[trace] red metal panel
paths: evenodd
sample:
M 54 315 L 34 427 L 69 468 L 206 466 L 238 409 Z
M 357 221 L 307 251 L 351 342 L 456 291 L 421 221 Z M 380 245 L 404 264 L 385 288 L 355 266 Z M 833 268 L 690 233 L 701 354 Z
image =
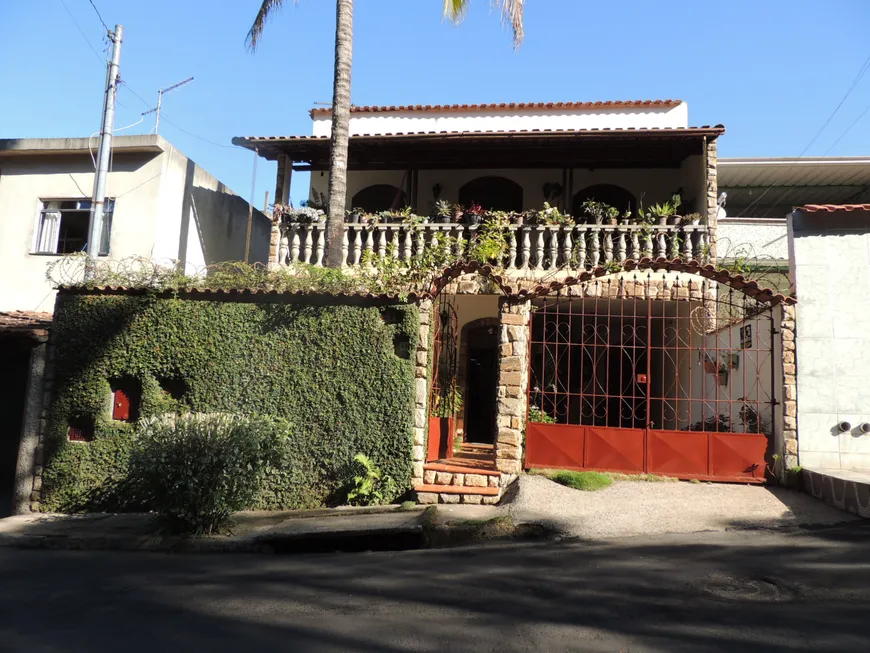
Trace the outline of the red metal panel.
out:
M 762 434 L 710 433 L 711 463 L 710 475 L 714 477 L 722 477 L 760 481 L 764 481 L 765 475 L 765 454 L 768 444 L 767 436 Z
M 586 453 L 584 463 L 585 468 L 632 473 L 639 473 L 644 471 L 644 429 L 629 429 L 586 427 Z
M 655 430 L 649 431 L 647 443 L 647 472 L 655 474 L 692 478 L 699 477 L 709 476 L 708 462 L 709 458 L 709 438 L 707 433 L 684 431 L 662 431 Z
M 113 412 L 112 417 L 114 420 L 125 421 L 130 421 L 130 412 L 131 402 L 129 397 L 125 391 L 121 389 L 114 390 L 113 399 Z
M 526 463 L 527 467 L 552 468 L 582 468 L 586 431 L 585 427 L 536 423 L 528 423 L 526 431 Z
M 454 418 L 449 418 L 429 417 L 429 427 L 427 453 L 427 462 L 449 457 L 452 447 Z

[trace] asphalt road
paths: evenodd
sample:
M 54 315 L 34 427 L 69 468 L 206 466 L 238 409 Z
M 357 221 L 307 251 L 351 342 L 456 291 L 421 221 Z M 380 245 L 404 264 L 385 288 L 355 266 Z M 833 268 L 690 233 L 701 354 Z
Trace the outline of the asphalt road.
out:
M 794 534 L 751 531 L 634 538 L 608 542 L 569 542 L 504 545 L 436 551 L 283 556 L 181 555 L 0 549 L 0 652 L 40 652 L 305 651 L 605 651 L 609 652 L 800 651 L 870 651 L 870 522 Z

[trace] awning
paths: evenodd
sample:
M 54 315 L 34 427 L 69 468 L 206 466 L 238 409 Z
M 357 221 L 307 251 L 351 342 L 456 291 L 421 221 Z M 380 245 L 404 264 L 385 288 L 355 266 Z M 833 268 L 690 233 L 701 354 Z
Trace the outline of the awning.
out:
M 348 168 L 352 170 L 408 169 L 539 168 L 623 168 L 678 167 L 686 157 L 703 153 L 703 141 L 719 137 L 726 130 L 721 125 L 714 127 L 640 129 L 552 130 L 482 132 L 436 132 L 353 136 L 350 140 Z M 276 160 L 285 154 L 298 168 L 301 163 L 304 169 L 328 170 L 330 143 L 329 137 L 305 136 L 273 137 L 238 137 L 233 139 L 233 144 L 256 151 L 266 159 Z

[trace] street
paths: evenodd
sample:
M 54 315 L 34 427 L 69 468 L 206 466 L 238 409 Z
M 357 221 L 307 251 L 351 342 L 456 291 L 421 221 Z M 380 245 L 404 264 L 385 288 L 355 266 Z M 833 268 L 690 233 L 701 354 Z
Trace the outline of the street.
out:
M 747 651 L 867 651 L 870 640 L 870 524 L 860 522 L 802 532 L 737 531 L 633 538 L 599 542 L 569 541 L 382 553 L 281 556 L 229 555 L 181 555 L 0 549 L 0 651 L 80 651 L 346 651 Z

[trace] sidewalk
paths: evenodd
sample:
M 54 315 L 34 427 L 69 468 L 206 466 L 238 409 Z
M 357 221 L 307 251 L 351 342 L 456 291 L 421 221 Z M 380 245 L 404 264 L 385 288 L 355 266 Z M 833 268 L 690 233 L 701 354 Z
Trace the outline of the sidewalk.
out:
M 83 515 L 29 514 L 0 519 L 0 547 L 174 552 L 241 553 L 268 553 L 399 550 L 448 545 L 477 538 L 496 539 L 517 535 L 510 518 L 500 517 L 496 506 L 451 506 L 449 510 L 425 510 L 423 505 L 404 511 L 398 506 L 383 506 L 363 508 L 343 508 L 301 511 L 247 511 L 234 514 L 231 534 L 225 535 L 199 536 L 166 535 L 160 532 L 155 517 L 149 514 L 87 514 Z

